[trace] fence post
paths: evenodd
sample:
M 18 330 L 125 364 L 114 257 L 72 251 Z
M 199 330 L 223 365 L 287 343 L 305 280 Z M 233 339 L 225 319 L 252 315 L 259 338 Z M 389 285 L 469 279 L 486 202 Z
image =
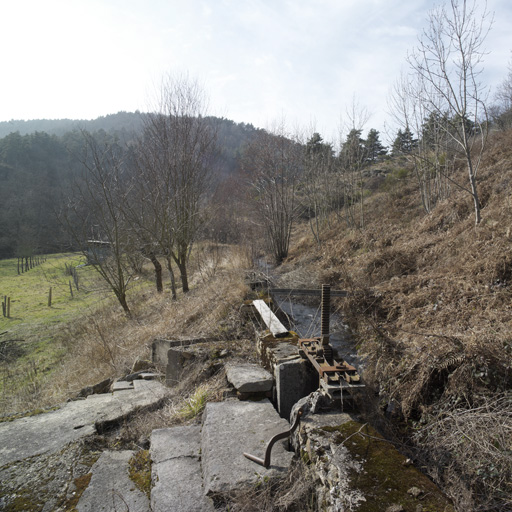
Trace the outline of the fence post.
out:
M 75 268 L 72 269 L 72 274 L 76 289 L 79 291 L 79 276 Z
M 7 318 L 10 318 L 11 300 L 11 297 L 8 297 L 7 302 Z
M 52 288 L 51 286 L 49 290 L 48 301 L 48 307 L 51 307 L 52 301 Z
M 71 281 L 72 280 L 67 281 L 69 282 L 69 286 L 71 297 L 72 298 L 74 297 L 73 292 Z

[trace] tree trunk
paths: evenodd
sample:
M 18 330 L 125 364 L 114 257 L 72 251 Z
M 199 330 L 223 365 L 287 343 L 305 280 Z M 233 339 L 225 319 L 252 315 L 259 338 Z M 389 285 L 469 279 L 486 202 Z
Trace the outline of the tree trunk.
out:
M 171 281 L 171 289 L 173 301 L 177 299 L 176 285 L 174 272 L 172 267 L 172 263 L 171 256 L 167 255 L 169 256 L 166 256 L 167 267 L 170 275 Z
M 162 267 L 155 254 L 150 252 L 149 257 L 150 260 L 154 266 L 156 283 L 157 292 L 159 292 L 159 293 L 163 291 L 162 272 Z
M 476 181 L 471 163 L 471 160 L 468 160 L 468 171 L 472 195 L 474 203 L 475 217 L 475 225 L 479 224 L 481 220 L 480 205 L 478 193 L 476 183 Z
M 182 283 L 182 289 L 185 294 L 189 291 L 188 278 L 187 270 L 186 265 L 181 259 L 179 263 L 177 263 L 177 264 L 180 271 L 180 275 Z
M 131 312 L 128 306 L 126 298 L 126 294 L 124 292 L 120 292 L 116 294 L 119 302 L 127 316 L 131 318 Z

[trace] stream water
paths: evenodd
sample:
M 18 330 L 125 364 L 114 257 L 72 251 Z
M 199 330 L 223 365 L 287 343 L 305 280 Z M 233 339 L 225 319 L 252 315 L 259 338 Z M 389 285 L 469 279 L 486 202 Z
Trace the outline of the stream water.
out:
M 295 331 L 302 338 L 306 338 L 320 336 L 321 332 L 321 298 L 312 298 L 307 301 L 315 305 L 308 305 L 294 300 L 289 296 L 275 294 L 273 298 L 283 312 L 288 316 L 291 330 Z M 347 325 L 343 323 L 342 319 L 339 315 L 331 313 L 330 320 L 330 342 L 335 351 L 335 355 L 338 360 L 344 359 L 350 364 L 356 367 L 362 375 L 363 363 L 362 358 L 358 355 L 356 347 Z M 265 277 L 264 280 L 269 283 L 273 281 L 275 266 L 264 259 L 260 259 L 256 261 L 257 266 Z
M 298 333 L 301 338 L 307 338 L 321 335 L 321 317 L 320 298 L 318 298 L 318 306 L 316 307 L 293 301 L 288 297 L 281 297 L 275 294 L 274 299 L 282 310 L 289 318 L 291 329 Z M 358 355 L 355 345 L 349 331 L 348 327 L 337 314 L 331 314 L 330 321 L 330 342 L 337 354 L 338 359 L 343 359 L 360 369 L 362 363 L 361 359 Z

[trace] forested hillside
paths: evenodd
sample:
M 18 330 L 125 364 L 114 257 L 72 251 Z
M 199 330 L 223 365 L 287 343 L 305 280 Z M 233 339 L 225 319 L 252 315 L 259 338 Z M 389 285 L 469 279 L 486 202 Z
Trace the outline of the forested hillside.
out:
M 0 134 L 4 134 L 0 141 L 0 216 L 0 258 L 12 257 L 69 250 L 76 248 L 57 216 L 65 207 L 73 182 L 83 170 L 82 160 L 85 142 L 81 129 L 94 134 L 97 139 L 110 144 L 115 142 L 122 150 L 126 150 L 135 137 L 139 135 L 143 124 L 143 114 L 122 112 L 90 121 L 56 120 L 17 121 L 0 123 Z M 218 153 L 214 171 L 216 177 L 214 181 L 218 184 L 236 171 L 241 148 L 259 131 L 250 125 L 212 117 L 209 121 L 217 127 Z
M 66 133 L 81 129 L 93 132 L 100 130 L 104 130 L 108 132 L 115 132 L 118 134 L 132 134 L 139 131 L 142 125 L 142 118 L 140 112 L 120 112 L 100 117 L 92 120 L 54 119 L 16 120 L 4 121 L 0 122 L 0 139 L 12 133 L 19 132 L 21 136 L 37 132 L 45 132 L 51 135 L 63 136 Z

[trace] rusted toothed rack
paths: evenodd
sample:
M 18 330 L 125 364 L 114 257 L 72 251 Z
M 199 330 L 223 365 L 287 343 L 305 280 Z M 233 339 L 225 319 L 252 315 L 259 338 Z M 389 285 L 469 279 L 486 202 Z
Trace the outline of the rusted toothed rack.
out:
M 339 398 L 344 389 L 365 387 L 355 367 L 344 361 L 340 363 L 336 361 L 332 358 L 332 347 L 322 343 L 322 337 L 317 338 L 299 339 L 299 352 L 302 357 L 308 359 L 319 374 L 321 389 L 331 398 Z

